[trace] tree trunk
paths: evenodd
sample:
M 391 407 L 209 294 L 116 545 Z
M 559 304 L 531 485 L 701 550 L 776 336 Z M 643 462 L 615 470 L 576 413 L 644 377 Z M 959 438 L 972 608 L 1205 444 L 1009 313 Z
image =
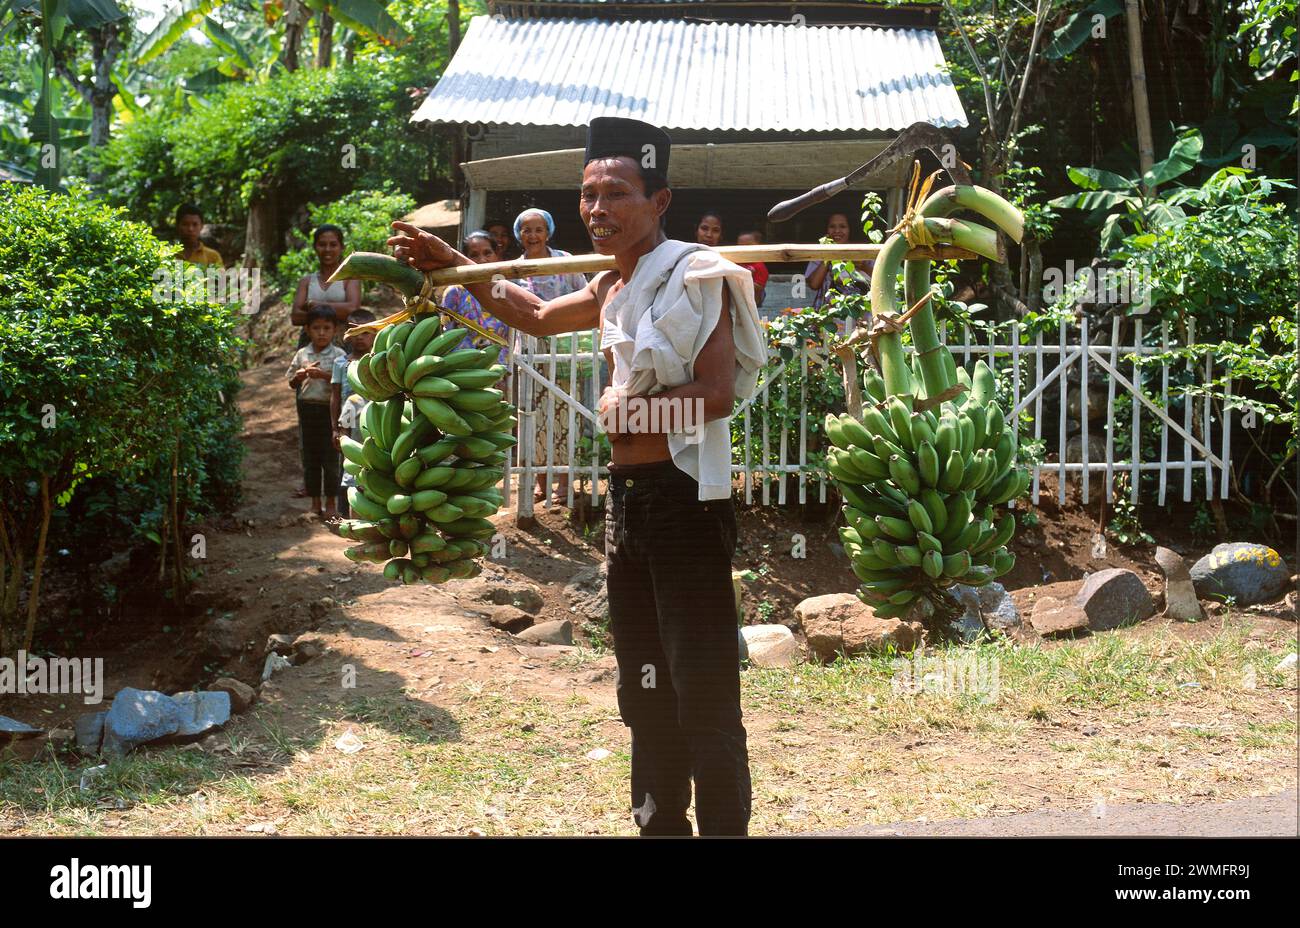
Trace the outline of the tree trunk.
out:
M 318 44 L 315 64 L 318 69 L 328 69 L 332 62 L 332 52 L 334 20 L 328 12 L 321 11 L 318 15 Z
M 1036 312 L 1042 308 L 1042 291 L 1043 261 L 1040 242 L 1035 238 L 1030 238 L 1025 241 L 1024 247 L 1028 254 L 1028 279 L 1026 287 L 1022 295 L 1030 310 Z
M 41 497 L 41 518 L 36 546 L 32 580 L 28 595 L 26 628 L 22 643 L 23 650 L 30 650 L 33 642 L 46 547 L 51 511 L 49 480 L 48 475 L 42 475 L 40 487 Z
M 170 504 L 173 529 L 174 570 L 173 583 L 173 607 L 179 610 L 185 599 L 185 578 L 181 516 L 178 503 L 178 464 L 180 447 L 179 442 L 174 452 L 171 467 L 171 495 Z
M 447 16 L 449 36 L 449 54 L 454 55 L 460 43 L 460 19 L 459 0 L 448 0 L 448 7 Z
M 297 0 L 287 0 L 284 17 L 285 29 L 282 51 L 283 62 L 287 70 L 294 71 L 298 68 L 298 53 L 304 27 L 308 17 L 307 9 Z
M 100 148 L 108 143 L 110 136 L 112 102 L 118 91 L 113 79 L 113 68 L 123 49 L 119 29 L 115 23 L 87 31 L 91 41 L 92 75 L 88 83 L 82 80 L 73 72 L 57 49 L 52 58 L 54 68 L 91 109 L 89 143 L 92 148 Z M 102 182 L 103 172 L 93 165 L 88 173 L 88 179 L 93 186 Z
M 1140 170 L 1144 174 L 1154 165 L 1154 153 L 1142 43 L 1141 25 L 1138 0 L 1125 0 L 1129 45 L 1129 56 L 1135 117 L 1138 141 Z M 1146 196 L 1150 196 L 1153 191 L 1144 184 L 1143 188 Z
M 19 598 L 25 575 L 24 525 L 20 525 L 17 519 L 0 510 L 0 543 L 3 543 L 8 569 L 4 585 L 0 592 L 0 623 L 8 626 L 9 646 L 17 645 L 17 627 L 13 624 L 18 618 Z
M 20 543 L 16 535 L 11 539 L 7 516 L 0 510 L 0 657 L 9 654 L 11 649 L 11 623 L 15 616 L 15 611 L 9 608 L 10 597 L 9 592 L 14 586 L 16 578 L 21 579 L 22 569 Z
M 247 268 L 258 267 L 269 268 L 269 261 L 275 253 L 277 238 L 277 220 L 274 197 L 267 191 L 261 191 L 254 195 L 249 207 L 246 230 L 243 266 Z
M 1005 149 L 990 129 L 986 128 L 981 134 L 980 140 L 981 180 L 984 187 L 998 194 L 1002 191 Z M 997 320 L 1016 314 L 1016 302 L 1007 296 L 1018 292 L 1009 266 L 1001 262 L 992 262 L 990 271 L 995 303 L 991 308 Z

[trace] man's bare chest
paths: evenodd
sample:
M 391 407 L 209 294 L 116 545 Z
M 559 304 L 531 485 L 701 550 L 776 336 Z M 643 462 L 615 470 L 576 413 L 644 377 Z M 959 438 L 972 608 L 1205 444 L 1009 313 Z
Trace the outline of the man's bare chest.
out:
M 606 309 L 614 297 L 623 288 L 624 282 L 620 278 L 604 290 L 600 299 L 600 306 L 598 320 L 598 332 L 603 335 Z M 613 377 L 615 360 L 612 351 L 608 349 L 602 349 L 606 364 L 612 378 Z

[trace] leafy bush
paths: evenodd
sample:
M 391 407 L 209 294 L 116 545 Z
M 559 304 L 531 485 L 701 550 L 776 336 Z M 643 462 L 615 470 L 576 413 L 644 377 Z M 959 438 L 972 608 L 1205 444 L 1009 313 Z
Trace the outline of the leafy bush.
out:
M 152 508 L 170 523 L 173 541 L 184 516 L 232 499 L 238 479 L 240 423 L 232 401 L 237 385 L 235 324 L 237 309 L 206 302 L 197 271 L 186 294 L 161 291 L 162 271 L 175 269 L 167 248 L 142 225 L 122 221 L 118 211 L 87 199 L 0 184 L 0 637 L 0 649 L 31 646 L 46 550 L 53 531 L 66 530 L 65 545 L 91 544 L 78 525 L 56 518 L 56 510 L 72 506 L 104 529 L 137 521 Z M 27 587 L 27 628 L 21 633 L 16 623 L 22 588 Z M 80 547 L 70 553 L 81 564 L 85 551 Z M 174 467 L 178 493 L 170 493 Z
M 1208 384 L 1181 383 L 1177 403 L 1205 395 L 1238 411 L 1247 442 L 1234 442 L 1234 470 L 1240 490 L 1256 499 L 1292 507 L 1296 498 L 1286 478 L 1286 466 L 1297 453 L 1296 393 L 1299 367 L 1296 357 L 1295 299 L 1300 283 L 1300 241 L 1293 216 L 1283 205 L 1268 202 L 1281 190 L 1294 189 L 1290 183 L 1252 175 L 1240 167 L 1224 167 L 1183 200 L 1185 207 L 1198 210 L 1177 221 L 1147 233 L 1128 237 L 1112 256 L 1125 261 L 1128 273 L 1150 285 L 1152 311 L 1171 324 L 1183 343 L 1181 348 L 1142 359 L 1145 365 L 1201 363 L 1208 353 L 1216 359 L 1216 380 Z M 1195 344 L 1187 344 L 1188 322 L 1195 322 Z M 1272 499 L 1276 487 L 1286 488 L 1291 495 Z
M 1159 228 L 1125 238 L 1109 257 L 1125 261 L 1129 270 L 1150 284 L 1152 309 L 1181 328 L 1189 318 L 1195 321 L 1198 337 L 1225 338 L 1235 326 L 1240 334 L 1259 324 L 1296 299 L 1299 256 L 1295 219 L 1282 204 L 1268 202 L 1282 190 L 1294 188 L 1290 183 L 1255 176 L 1239 167 L 1223 167 L 1198 188 L 1191 188 L 1181 199 L 1183 210 L 1197 210 Z
M 335 224 L 345 232 L 345 254 L 355 251 L 388 252 L 386 240 L 392 233 L 390 222 L 411 212 L 416 204 L 412 197 L 393 190 L 389 183 L 380 188 L 353 191 L 332 202 L 308 207 L 309 227 L 302 231 L 306 244 L 280 258 L 277 269 L 281 284 L 291 289 L 302 276 L 317 271 L 318 263 L 311 239 L 312 230 L 323 224 Z

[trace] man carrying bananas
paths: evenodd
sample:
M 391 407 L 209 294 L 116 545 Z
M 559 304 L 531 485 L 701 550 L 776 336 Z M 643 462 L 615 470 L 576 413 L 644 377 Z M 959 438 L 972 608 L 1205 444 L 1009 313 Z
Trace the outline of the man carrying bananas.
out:
M 666 182 L 671 140 L 663 130 L 636 120 L 601 116 L 589 126 L 579 210 L 597 253 L 613 255 L 618 269 L 597 274 L 585 289 L 545 302 L 516 284 L 493 282 L 468 285 L 485 310 L 534 337 L 599 328 L 613 384 L 600 399 L 600 418 L 613 444 L 606 540 L 611 625 L 619 671 L 618 696 L 621 716 L 632 736 L 631 794 L 634 817 L 643 835 L 691 835 L 687 812 L 694 778 L 697 825 L 701 835 L 746 835 L 752 802 L 745 730 L 741 722 L 738 644 L 731 570 L 737 529 L 731 498 L 730 415 L 735 401 L 751 395 L 766 354 L 749 272 L 703 246 L 666 239 L 662 221 L 673 195 Z M 389 243 L 399 259 L 423 271 L 471 263 L 444 241 L 398 221 Z

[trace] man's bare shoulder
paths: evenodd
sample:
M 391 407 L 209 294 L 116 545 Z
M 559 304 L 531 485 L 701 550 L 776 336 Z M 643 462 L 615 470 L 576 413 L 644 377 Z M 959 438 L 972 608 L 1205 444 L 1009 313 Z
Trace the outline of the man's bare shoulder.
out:
M 591 286 L 599 301 L 603 304 L 612 294 L 616 285 L 620 279 L 618 271 L 611 269 L 597 272 L 592 279 Z
M 622 281 L 617 270 L 608 270 L 599 272 L 593 277 L 590 286 L 599 308 L 600 321 L 603 325 L 603 315 L 604 309 L 610 300 L 621 288 Z

